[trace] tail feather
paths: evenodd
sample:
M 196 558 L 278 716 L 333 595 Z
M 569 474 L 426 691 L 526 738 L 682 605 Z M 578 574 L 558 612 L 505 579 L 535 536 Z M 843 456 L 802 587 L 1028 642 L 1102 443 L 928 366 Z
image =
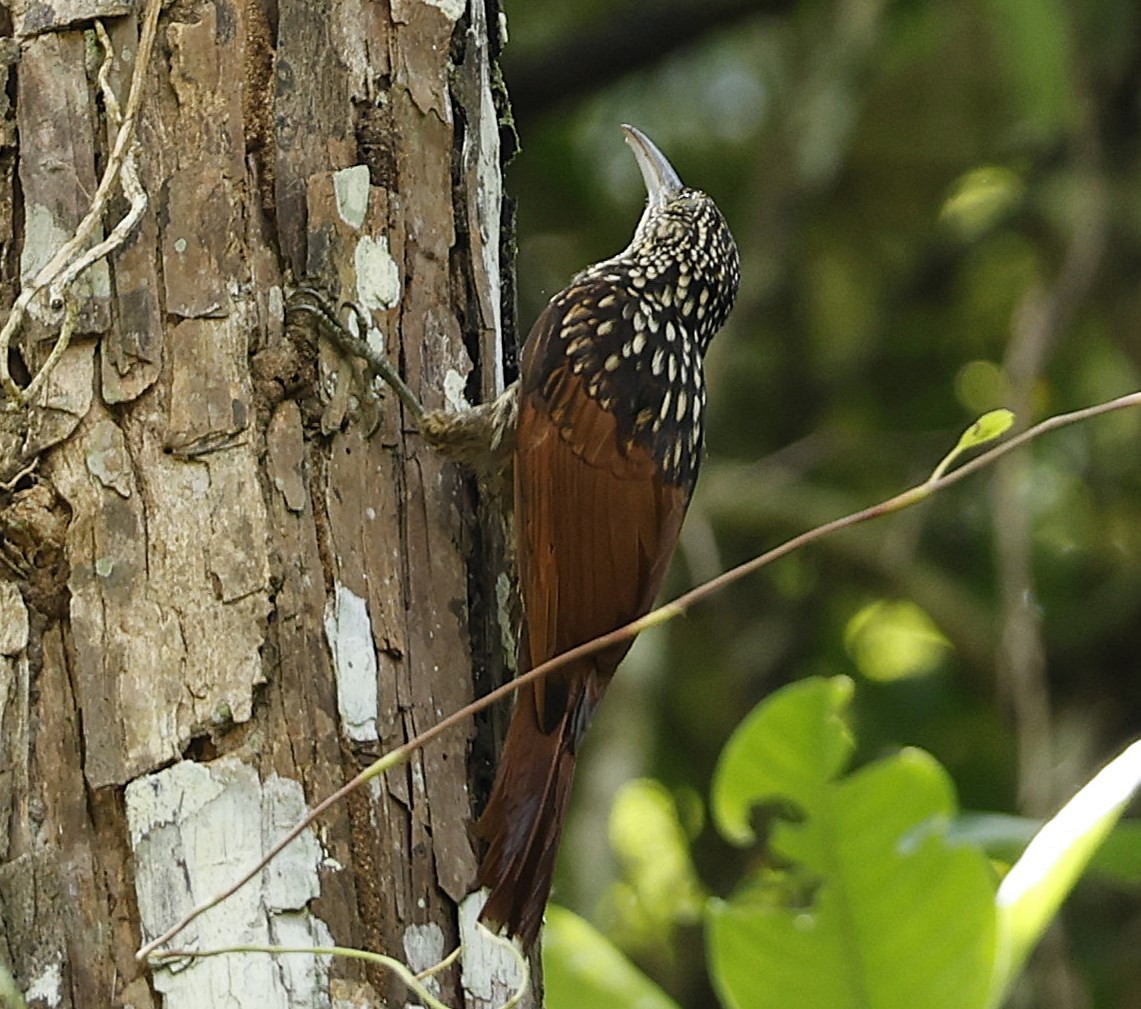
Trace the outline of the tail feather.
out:
M 490 844 L 479 871 L 478 883 L 491 889 L 480 916 L 483 921 L 520 938 L 526 948 L 531 946 L 537 937 L 551 887 L 557 853 L 573 779 L 576 745 L 584 719 L 579 710 L 587 701 L 581 686 L 568 697 L 565 712 L 550 732 L 544 732 L 540 724 L 533 685 L 521 688 L 503 748 L 496 779 L 488 805 L 475 828 Z

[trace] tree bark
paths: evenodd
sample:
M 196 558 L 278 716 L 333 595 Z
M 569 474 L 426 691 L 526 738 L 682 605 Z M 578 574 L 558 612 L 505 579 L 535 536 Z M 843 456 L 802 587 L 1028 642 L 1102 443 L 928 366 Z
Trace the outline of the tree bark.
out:
M 32 1007 L 403 1005 L 404 988 L 383 970 L 340 959 L 238 953 L 154 969 L 133 958 L 140 945 L 233 880 L 309 808 L 372 760 L 461 706 L 503 671 L 498 596 L 503 596 L 501 540 L 472 481 L 426 449 L 395 401 L 285 309 L 290 288 L 303 280 L 367 310 L 372 331 L 428 406 L 459 405 L 501 389 L 506 331 L 501 303 L 501 166 L 496 0 L 176 0 L 163 10 L 145 79 L 137 161 L 148 210 L 128 242 L 75 282 L 76 334 L 29 408 L 0 399 L 0 878 L 0 952 Z M 173 940 L 180 949 L 247 943 L 365 946 L 423 970 L 453 950 L 478 908 L 464 903 L 477 864 L 467 828 L 489 753 L 469 722 L 324 816 L 260 876 Z M 101 18 L 113 46 L 110 88 L 125 102 L 139 46 L 139 11 L 130 0 L 11 0 L 10 45 L 0 50 L 15 102 L 0 107 L 0 264 L 6 304 L 43 266 L 86 214 L 116 132 L 96 75 L 104 55 L 92 27 Z M 476 938 L 463 963 L 429 982 L 450 1005 L 492 1006 L 510 994 L 512 966 Z M 26 386 L 54 345 L 59 326 L 45 308 L 31 310 L 8 357 L 14 377 Z M 127 205 L 116 197 L 103 221 L 109 232 Z

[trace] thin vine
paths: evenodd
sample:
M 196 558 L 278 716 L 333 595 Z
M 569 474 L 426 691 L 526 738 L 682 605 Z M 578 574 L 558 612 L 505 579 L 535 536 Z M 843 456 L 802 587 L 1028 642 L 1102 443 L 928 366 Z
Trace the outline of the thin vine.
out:
M 79 310 L 71 289 L 79 275 L 122 246 L 139 223 L 149 202 L 138 176 L 135 129 L 142 100 L 145 78 L 153 49 L 162 0 L 147 0 L 126 107 L 123 112 L 108 79 L 115 52 L 101 20 L 94 21 L 96 34 L 105 54 L 98 72 L 98 82 L 108 116 L 117 130 L 106 167 L 88 210 L 72 236 L 19 292 L 0 331 L 0 392 L 4 393 L 3 410 L 20 410 L 34 401 L 69 345 L 75 326 Z M 46 291 L 48 312 L 60 319 L 60 328 L 51 352 L 26 387 L 21 387 L 11 376 L 8 360 L 10 348 L 36 298 Z M 105 239 L 89 246 L 117 185 L 130 205 L 126 213 Z

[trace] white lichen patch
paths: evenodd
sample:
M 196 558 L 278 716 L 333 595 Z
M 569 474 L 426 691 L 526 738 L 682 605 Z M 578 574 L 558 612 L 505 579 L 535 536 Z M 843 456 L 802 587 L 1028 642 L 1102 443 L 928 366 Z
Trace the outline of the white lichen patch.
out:
M 324 862 L 324 852 L 315 834 L 308 830 L 283 850 L 264 871 L 265 904 L 272 911 L 289 911 L 301 908 L 320 894 L 319 878 L 309 868 Z M 307 809 L 302 788 L 299 782 L 273 774 L 263 783 L 265 836 L 266 846 L 272 845 L 306 815 Z
M 456 369 L 448 368 L 445 374 L 443 385 L 446 403 L 451 411 L 462 412 L 470 408 L 465 396 L 466 380 Z
M 280 958 L 280 978 L 290 997 L 289 1005 L 324 1007 L 330 1004 L 328 993 L 329 982 L 328 973 L 332 958 L 329 954 L 318 957 L 294 955 Z M 271 920 L 272 944 L 294 948 L 317 947 L 328 948 L 335 945 L 332 935 L 323 921 L 307 913 L 279 914 Z
M 147 836 L 163 826 L 176 824 L 180 820 L 190 819 L 222 793 L 223 785 L 216 781 L 207 766 L 190 761 L 182 761 L 164 771 L 135 779 L 126 786 L 126 812 L 132 848 L 138 848 Z
M 52 258 L 61 245 L 70 237 L 68 231 L 57 224 L 54 216 L 49 208 L 39 204 L 31 204 L 25 208 L 25 237 L 20 260 L 21 281 L 26 283 L 32 279 Z M 33 304 L 39 300 L 34 298 Z
M 32 979 L 24 995 L 25 1002 L 30 1003 L 39 1001 L 50 1007 L 61 1005 L 62 981 L 62 961 L 54 960 Z
M 419 973 L 435 966 L 442 960 L 447 952 L 444 948 L 445 937 L 439 925 L 433 922 L 423 924 L 413 924 L 407 927 L 403 935 L 404 961 L 413 971 Z M 439 981 L 433 975 L 425 978 L 425 985 L 430 994 L 438 997 L 440 993 Z
M 337 684 L 338 708 L 343 730 L 350 740 L 357 742 L 374 742 L 378 740 L 377 722 L 378 700 L 376 655 L 366 601 L 338 582 L 335 587 L 335 596 L 326 606 L 324 626 L 332 657 Z
M 514 994 L 522 980 L 518 956 L 513 955 L 506 942 L 493 935 L 478 922 L 478 916 L 489 892 L 484 888 L 473 893 L 464 899 L 459 908 L 459 926 L 462 950 L 462 985 L 475 1003 L 482 1005 L 501 1005 Z
M 135 884 L 144 938 L 160 933 L 200 901 L 227 888 L 306 812 L 300 783 L 275 776 L 262 783 L 255 769 L 233 756 L 205 764 L 183 761 L 132 782 L 126 789 L 127 816 L 136 869 Z M 308 902 L 320 892 L 318 870 L 324 855 L 311 829 L 283 852 L 260 877 L 202 915 L 178 937 L 179 945 L 201 949 L 232 945 L 273 943 L 328 944 L 328 928 L 308 911 Z M 163 996 L 163 1009 L 197 1009 L 210 1005 L 256 1005 L 265 1009 L 321 1009 L 329 1005 L 326 961 L 298 957 L 306 966 L 253 954 L 191 961 L 154 971 L 154 986 Z
M 354 254 L 354 264 L 357 280 L 357 301 L 364 309 L 390 309 L 400 301 L 401 287 L 399 269 L 389 250 L 388 239 L 384 236 L 377 238 L 363 236 L 357 244 Z
M 462 16 L 466 9 L 466 0 L 425 0 L 429 5 L 433 6 L 442 11 L 449 21 L 455 22 Z
M 371 350 L 382 357 L 387 355 L 387 343 L 385 335 L 378 327 L 370 324 L 365 335 L 365 341 Z M 387 393 L 388 387 L 383 378 L 373 377 L 372 385 L 377 394 L 382 396 Z M 355 329 L 360 329 L 355 324 L 355 316 L 352 315 L 350 325 Z
M 351 227 L 358 231 L 363 225 L 367 214 L 369 198 L 369 173 L 367 165 L 356 165 L 333 173 L 334 192 L 337 211 L 342 220 Z

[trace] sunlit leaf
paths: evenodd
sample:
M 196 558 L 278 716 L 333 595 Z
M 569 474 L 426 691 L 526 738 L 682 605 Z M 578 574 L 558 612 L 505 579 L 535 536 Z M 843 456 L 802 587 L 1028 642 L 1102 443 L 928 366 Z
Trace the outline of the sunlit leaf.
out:
M 586 921 L 564 908 L 548 905 L 543 940 L 543 969 L 547 1009 L 598 1009 L 602 1007 L 620 1007 L 624 1009 L 678 1009 L 678 1005 L 640 971 L 615 947 Z
M 998 888 L 999 957 L 991 1006 L 999 1006 L 1002 996 L 1097 849 L 1119 819 L 1127 802 L 1141 785 L 1141 742 L 1134 743 L 1106 766 L 1039 830 Z
M 989 443 L 1001 437 L 1013 424 L 1016 418 L 1012 411 L 1002 408 L 990 411 L 979 418 L 961 435 L 956 445 L 939 464 L 929 479 L 929 483 L 939 479 L 956 460 L 965 452 Z
M 785 688 L 763 703 L 735 733 L 718 767 L 714 787 L 714 814 L 724 834 L 739 843 L 750 841 L 749 809 L 774 802 L 794 817 L 778 821 L 770 833 L 771 868 L 756 873 L 731 900 L 709 902 L 708 938 L 711 972 L 724 1003 L 733 1009 L 864 1009 L 970 1009 L 984 1005 L 992 969 L 995 939 L 994 880 L 988 863 L 978 850 L 946 843 L 946 828 L 955 813 L 954 789 L 945 771 L 926 753 L 909 749 L 841 778 L 852 744 L 843 718 L 851 693 L 851 681 L 812 679 Z
M 859 610 L 847 623 L 844 633 L 845 647 L 862 674 L 872 681 L 888 682 L 929 673 L 937 667 L 950 646 L 948 640 L 919 606 L 907 600 L 878 600 Z
M 662 784 L 651 779 L 637 779 L 622 786 L 614 799 L 609 824 L 610 843 L 621 867 L 622 885 L 611 892 L 611 904 L 626 946 L 626 935 L 636 945 L 658 942 L 679 922 L 692 922 L 699 917 L 704 895 L 690 859 L 688 838 L 681 824 L 675 799 Z
M 984 166 L 970 171 L 957 181 L 940 211 L 940 219 L 946 222 L 965 239 L 974 238 L 1012 210 L 1022 198 L 1025 188 L 1022 179 L 1011 169 L 1001 166 Z
M 1014 423 L 1015 415 L 1011 410 L 999 408 L 983 415 L 960 437 L 957 447 L 958 451 L 964 451 L 984 445 L 1001 437 Z

